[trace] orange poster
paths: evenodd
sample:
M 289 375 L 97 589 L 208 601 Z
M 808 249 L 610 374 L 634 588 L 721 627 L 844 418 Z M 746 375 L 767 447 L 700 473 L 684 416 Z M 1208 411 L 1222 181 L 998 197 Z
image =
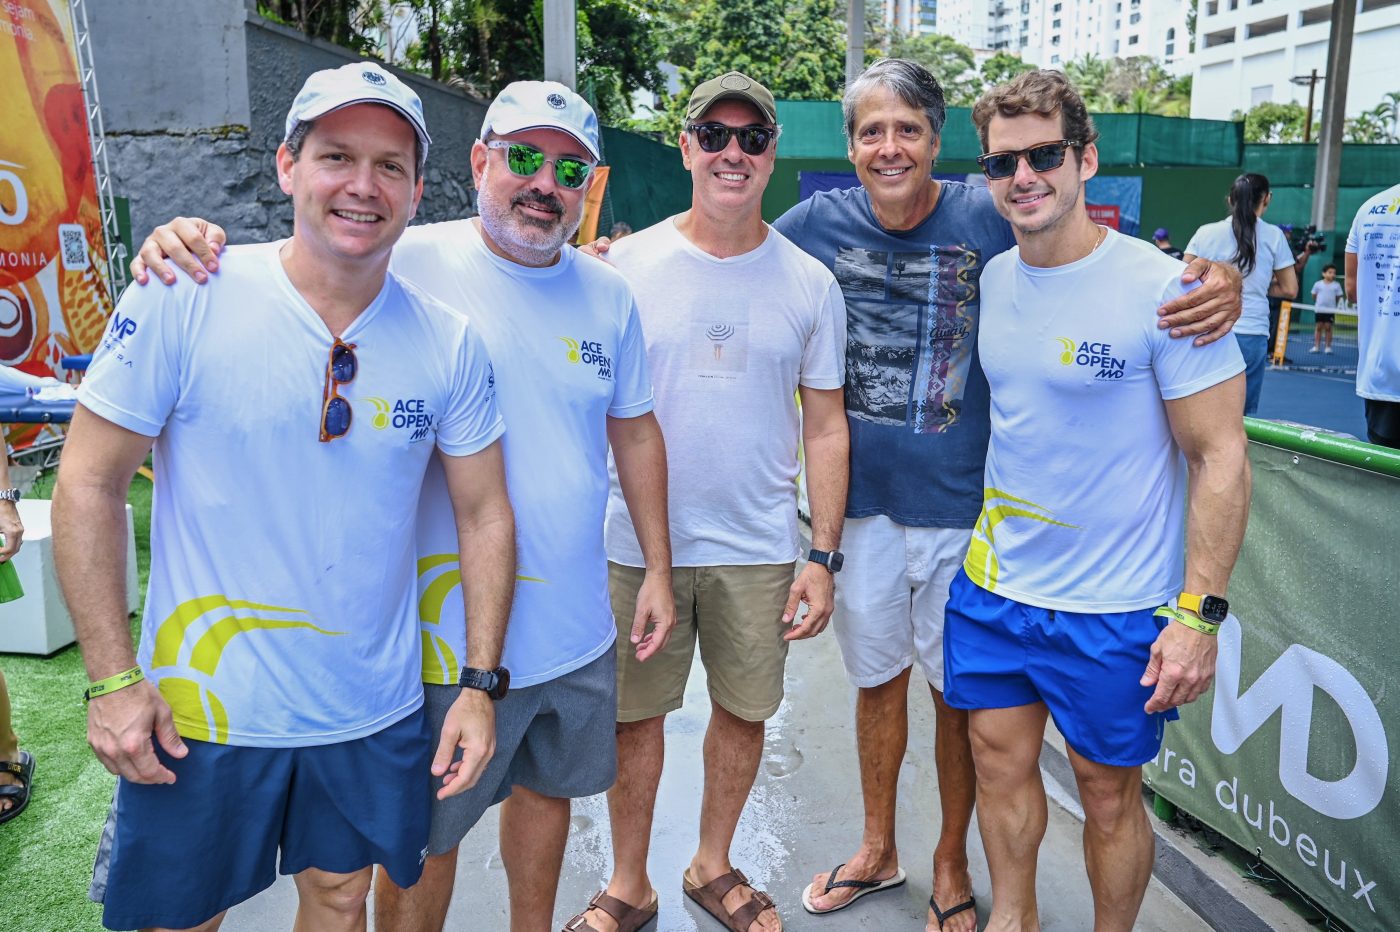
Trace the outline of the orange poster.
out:
M 59 360 L 64 356 L 91 352 L 96 347 L 113 304 L 109 289 L 101 218 L 83 92 L 78 72 L 72 22 L 66 0 L 0 0 L 0 363 L 37 375 L 60 375 Z M 33 440 L 37 426 L 11 436 L 11 441 Z

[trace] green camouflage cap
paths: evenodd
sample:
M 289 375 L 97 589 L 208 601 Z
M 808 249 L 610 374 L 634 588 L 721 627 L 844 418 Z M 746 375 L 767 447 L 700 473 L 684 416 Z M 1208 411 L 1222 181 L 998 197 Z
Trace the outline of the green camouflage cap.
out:
M 717 102 L 727 99 L 736 99 L 745 101 L 756 107 L 767 123 L 777 125 L 776 107 L 773 95 L 767 88 L 739 72 L 733 71 L 700 84 L 691 95 L 686 113 L 687 122 L 697 121 Z

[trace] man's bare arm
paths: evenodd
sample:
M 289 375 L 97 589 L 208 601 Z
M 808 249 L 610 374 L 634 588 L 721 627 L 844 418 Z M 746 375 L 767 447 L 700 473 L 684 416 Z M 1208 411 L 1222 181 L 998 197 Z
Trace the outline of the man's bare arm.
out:
M 675 608 L 671 582 L 671 556 L 667 496 L 667 468 L 664 439 L 654 413 L 629 418 L 607 417 L 607 431 L 621 488 L 646 564 L 644 580 L 639 590 L 630 638 L 638 660 L 645 661 L 663 648 L 676 624 Z
M 1345 277 L 1344 288 L 1348 302 L 1354 306 L 1357 302 L 1357 285 L 1356 281 L 1359 268 L 1358 253 L 1346 252 L 1344 256 L 1344 271 Z
M 125 501 L 130 481 L 151 447 L 152 439 L 108 422 L 79 404 L 75 409 L 65 446 L 52 506 L 53 539 L 57 574 L 74 624 L 90 681 L 102 680 L 137 666 L 130 633 L 125 585 L 126 539 Z M 157 759 L 151 741 L 153 734 L 170 755 L 182 758 L 186 750 L 174 727 L 170 709 L 153 684 L 145 681 L 92 699 L 88 709 L 88 741 L 109 771 L 139 783 L 174 783 L 175 776 Z
M 1241 410 L 1244 402 L 1245 379 L 1243 374 L 1192 396 L 1165 402 L 1171 429 L 1187 460 L 1189 473 L 1186 569 L 1183 591 L 1224 596 L 1245 533 L 1250 499 L 1250 472 Z M 1145 707 L 1148 713 L 1158 712 L 1194 701 L 1213 681 L 1217 646 L 1215 638 L 1173 621 L 1162 631 L 1152 649 L 1152 656 L 1142 685 L 1156 685 L 1156 690 Z
M 1275 270 L 1273 274 L 1268 292 L 1268 296 L 1292 300 L 1298 296 L 1298 278 L 1292 266 L 1281 269 Z
M 1242 313 L 1241 292 L 1242 281 L 1236 269 L 1227 263 L 1215 262 L 1187 254 L 1188 267 L 1181 280 L 1184 285 L 1199 280 L 1202 286 L 1159 307 L 1159 328 L 1171 328 L 1170 337 L 1196 336 L 1195 346 L 1204 346 L 1221 338 L 1231 331 Z
M 465 666 L 493 671 L 500 663 L 517 571 L 514 518 L 507 494 L 501 441 L 497 441 L 473 455 L 457 457 L 440 453 L 458 534 L 462 588 L 468 622 Z M 446 777 L 438 798 L 445 798 L 467 790 L 476 783 L 495 750 L 494 708 L 490 697 L 481 690 L 464 688 L 447 714 L 432 767 L 434 776 Z M 456 767 L 451 765 L 455 749 L 462 748 L 462 759 Z
M 808 498 L 812 522 L 812 544 L 815 549 L 827 551 L 839 549 L 849 482 L 849 431 L 842 388 L 825 390 L 798 387 L 802 408 L 803 440 Z M 834 607 L 834 580 L 832 572 L 820 564 L 808 563 L 792 585 L 782 619 L 793 626 L 784 636 L 789 641 L 818 635 L 827 625 Z M 801 619 L 797 617 L 799 601 L 807 603 L 808 611 Z
M 227 241 L 226 231 L 218 225 L 200 218 L 177 217 L 166 224 L 158 226 L 147 238 L 130 264 L 130 270 L 134 281 L 139 285 L 146 285 L 149 279 L 148 273 L 154 273 L 165 285 L 173 284 L 176 280 L 171 264 L 181 269 L 197 282 L 203 284 L 208 280 L 208 275 L 218 271 L 218 256 Z

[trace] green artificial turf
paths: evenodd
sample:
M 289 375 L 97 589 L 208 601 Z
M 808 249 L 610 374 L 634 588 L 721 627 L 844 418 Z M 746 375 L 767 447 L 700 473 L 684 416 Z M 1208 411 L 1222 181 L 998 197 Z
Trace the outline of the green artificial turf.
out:
M 115 782 L 86 745 L 86 711 L 81 696 L 87 678 L 76 645 L 48 657 L 2 654 L 0 664 L 8 683 L 15 727 L 22 747 L 36 756 L 34 791 L 25 813 L 0 826 L 0 922 L 5 928 L 37 932 L 84 932 L 101 930 L 100 907 L 86 899 L 92 864 Z M 133 506 L 140 588 L 144 594 L 149 566 L 150 481 L 136 476 L 128 500 Z M 52 488 L 52 475 L 38 481 L 31 497 L 48 498 Z M 139 625 L 133 620 L 133 637 Z

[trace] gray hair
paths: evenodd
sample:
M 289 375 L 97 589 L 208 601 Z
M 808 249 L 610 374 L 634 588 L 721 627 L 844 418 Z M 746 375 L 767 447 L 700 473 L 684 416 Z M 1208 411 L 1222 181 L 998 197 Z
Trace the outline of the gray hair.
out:
M 285 145 L 294 162 L 299 160 L 305 141 L 316 124 L 316 120 L 301 120 L 295 125 L 284 141 Z M 423 175 L 426 159 L 426 154 L 418 134 L 414 131 L 414 145 L 415 173 L 413 177 L 414 182 Z
M 885 87 L 911 107 L 923 110 L 930 124 L 934 137 L 939 137 L 946 120 L 946 109 L 944 93 L 936 78 L 922 65 L 908 59 L 884 58 L 875 62 L 846 87 L 842 101 L 845 130 L 849 142 L 854 140 L 856 113 L 859 102 L 872 87 Z

